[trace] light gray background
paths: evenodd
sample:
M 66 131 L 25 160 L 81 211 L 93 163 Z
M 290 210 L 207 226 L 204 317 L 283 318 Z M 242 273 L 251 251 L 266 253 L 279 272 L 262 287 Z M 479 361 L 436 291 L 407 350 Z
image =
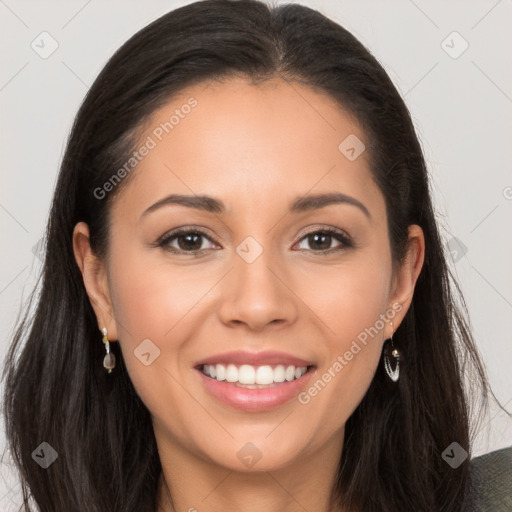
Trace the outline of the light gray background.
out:
M 489 373 L 491 384 L 499 400 L 512 410 L 511 362 L 512 290 L 510 218 L 512 206 L 511 146 L 512 136 L 512 4 L 511 0 L 450 1 L 403 0 L 387 1 L 306 0 L 298 2 L 320 10 L 353 32 L 380 60 L 401 92 L 413 116 L 432 177 L 432 191 L 447 244 L 455 236 L 468 250 L 453 266 L 466 297 L 477 342 Z M 2 242 L 0 277 L 0 350 L 5 355 L 21 303 L 31 290 L 41 265 L 33 250 L 43 234 L 56 176 L 72 121 L 85 92 L 112 53 L 136 31 L 164 13 L 189 1 L 53 1 L 0 0 L 0 41 L 3 56 L 0 69 L 1 153 L 0 219 Z M 480 430 L 473 450 L 476 456 L 512 444 L 512 421 L 494 405 Z M 16 482 L 11 473 L 9 457 L 5 457 L 0 471 L 0 510 L 11 511 L 19 500 Z M 42 59 L 30 46 L 43 30 L 49 32 L 60 46 L 48 59 Z M 457 58 L 453 58 L 465 43 L 451 32 L 457 31 L 470 46 Z M 1 432 L 0 450 L 6 446 Z M 42 440 L 34 439 L 34 449 Z

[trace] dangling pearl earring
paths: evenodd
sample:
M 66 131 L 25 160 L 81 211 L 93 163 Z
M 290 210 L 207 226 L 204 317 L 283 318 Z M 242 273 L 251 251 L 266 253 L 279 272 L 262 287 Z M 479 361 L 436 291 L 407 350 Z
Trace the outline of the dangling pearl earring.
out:
M 105 345 L 106 351 L 106 355 L 104 356 L 103 365 L 106 370 L 110 373 L 115 366 L 115 355 L 110 352 L 110 346 L 109 341 L 107 337 L 107 329 L 105 326 L 102 330 L 103 336 L 103 340 L 102 340 Z
M 389 377 L 393 382 L 397 382 L 399 378 L 399 367 L 400 353 L 398 349 L 394 348 L 392 338 L 393 340 L 393 331 L 392 333 L 389 342 L 390 347 L 388 346 L 384 348 L 384 352 L 383 356 L 384 366 L 386 372 Z M 389 351 L 396 360 L 396 365 L 394 370 L 392 369 L 389 356 Z M 391 326 L 393 330 L 393 324 L 394 323 L 390 322 Z

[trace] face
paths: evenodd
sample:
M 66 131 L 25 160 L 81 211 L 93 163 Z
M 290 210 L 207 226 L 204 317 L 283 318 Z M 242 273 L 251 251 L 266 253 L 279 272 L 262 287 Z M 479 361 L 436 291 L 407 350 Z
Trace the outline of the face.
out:
M 302 85 L 276 80 L 253 86 L 242 78 L 190 87 L 153 114 L 139 140 L 148 147 L 112 205 L 108 256 L 92 272 L 94 257 L 87 246 L 87 226 L 79 225 L 75 231 L 75 250 L 100 326 L 107 325 L 110 339 L 119 341 L 125 363 L 136 390 L 151 413 L 159 446 L 195 459 L 239 471 L 250 470 L 247 455 L 261 457 L 256 468 L 262 471 L 286 467 L 319 453 L 341 449 L 345 423 L 364 396 L 378 366 L 383 343 L 399 325 L 407 309 L 422 260 L 421 234 L 416 226 L 411 229 L 412 255 L 401 268 L 392 265 L 384 197 L 373 180 L 363 146 L 370 143 L 355 120 L 329 98 Z M 187 201 L 173 201 L 170 195 L 191 196 Z M 311 198 L 329 194 L 329 202 Z M 243 387 L 228 379 L 251 383 Z M 256 382 L 284 381 L 260 386 Z

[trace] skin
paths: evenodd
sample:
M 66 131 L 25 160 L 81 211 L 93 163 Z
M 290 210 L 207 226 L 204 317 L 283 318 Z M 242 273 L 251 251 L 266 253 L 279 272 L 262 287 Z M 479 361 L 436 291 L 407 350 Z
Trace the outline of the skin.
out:
M 151 413 L 163 470 L 159 510 L 200 511 L 286 512 L 300 510 L 332 512 L 331 491 L 342 450 L 345 423 L 364 396 L 379 364 L 383 342 L 398 328 L 409 306 L 424 257 L 424 238 L 420 227 L 410 225 L 408 254 L 402 265 L 392 264 L 384 197 L 372 179 L 365 153 L 351 162 L 337 148 L 350 133 L 369 145 L 358 123 L 327 96 L 301 85 L 277 79 L 254 85 L 239 78 L 190 87 L 156 112 L 141 135 L 141 142 L 192 95 L 199 103 L 141 162 L 113 202 L 108 256 L 102 261 L 90 251 L 88 226 L 81 221 L 72 235 L 75 255 L 100 328 L 107 326 L 109 341 L 119 341 L 127 369 L 137 391 Z M 314 362 L 318 377 L 328 370 L 364 329 L 370 327 L 394 304 L 403 308 L 368 343 L 307 405 L 293 399 L 282 406 L 260 413 L 237 411 L 217 401 L 205 391 L 193 366 L 201 358 L 232 350 L 280 350 Z M 177 227 L 202 228 L 212 238 L 199 238 L 198 246 L 206 249 L 202 255 L 176 254 L 154 244 L 159 237 Z M 141 217 L 147 208 L 171 193 L 215 196 L 226 204 L 226 213 L 212 213 L 170 204 Z M 288 213 L 291 201 L 305 194 L 337 191 L 352 197 L 364 204 L 371 218 L 353 204 L 335 204 L 302 213 Z M 309 231 L 330 227 L 347 232 L 356 245 L 348 247 L 334 237 L 323 246 L 344 249 L 321 254 L 322 244 L 304 236 Z M 247 263 L 235 250 L 248 235 L 256 239 L 264 251 L 253 263 Z M 147 337 L 160 349 L 160 356 L 147 367 L 132 352 Z M 249 441 L 261 452 L 261 459 L 249 469 L 236 454 Z M 177 250 L 187 246 L 183 237 L 168 243 Z M 167 489 L 171 489 L 176 509 L 167 500 Z

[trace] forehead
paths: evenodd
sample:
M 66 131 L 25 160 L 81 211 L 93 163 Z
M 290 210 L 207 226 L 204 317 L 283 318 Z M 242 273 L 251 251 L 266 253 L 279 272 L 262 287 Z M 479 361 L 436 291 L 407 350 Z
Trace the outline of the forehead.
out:
M 311 192 L 326 192 L 333 190 L 356 196 L 367 193 L 379 194 L 370 173 L 365 151 L 355 159 L 347 157 L 345 141 L 349 141 L 359 152 L 368 142 L 357 121 L 329 96 L 298 83 L 275 79 L 254 85 L 246 79 L 235 78 L 224 81 L 204 83 L 185 89 L 153 114 L 142 130 L 138 148 L 147 147 L 133 171 L 133 178 L 122 193 L 120 204 L 138 211 L 168 193 L 205 194 L 222 198 L 226 204 L 228 213 L 237 207 L 271 208 L 270 203 L 285 202 L 287 197 L 294 197 Z

